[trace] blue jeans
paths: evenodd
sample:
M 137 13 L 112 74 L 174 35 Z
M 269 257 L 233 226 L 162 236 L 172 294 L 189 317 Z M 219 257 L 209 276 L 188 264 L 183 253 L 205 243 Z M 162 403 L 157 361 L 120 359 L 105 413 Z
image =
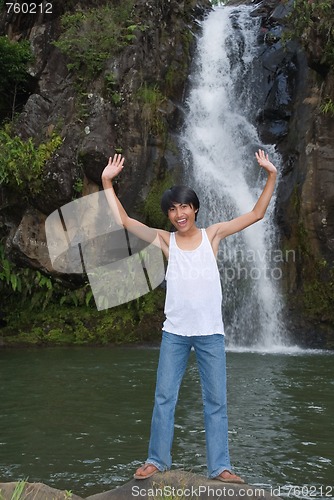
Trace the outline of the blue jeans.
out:
M 155 401 L 151 426 L 151 433 L 147 463 L 154 464 L 160 471 L 168 470 L 172 463 L 171 451 L 174 432 L 174 414 L 182 379 L 185 372 L 191 348 L 195 350 L 201 383 L 204 408 L 204 417 L 206 440 L 208 475 L 213 478 L 225 470 L 231 470 L 228 447 L 228 428 L 226 390 L 226 362 L 224 336 L 220 334 L 205 336 L 195 336 L 189 337 L 163 332 L 160 352 L 155 395 Z

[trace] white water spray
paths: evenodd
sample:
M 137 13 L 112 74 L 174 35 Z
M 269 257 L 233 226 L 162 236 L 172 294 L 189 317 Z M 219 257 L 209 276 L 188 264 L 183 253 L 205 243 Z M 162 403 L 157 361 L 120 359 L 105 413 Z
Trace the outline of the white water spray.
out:
M 261 106 L 261 95 L 256 96 L 262 68 L 257 67 L 258 60 L 256 39 L 259 27 L 259 18 L 250 17 L 251 8 L 247 6 L 235 7 L 224 7 L 213 10 L 203 23 L 203 32 L 198 44 L 187 107 L 185 126 L 181 139 L 186 168 L 186 183 L 192 186 L 198 194 L 201 202 L 199 225 L 204 226 L 235 217 L 252 209 L 265 184 L 266 174 L 257 164 L 254 153 L 260 147 L 265 149 L 273 162 L 279 165 L 279 158 L 272 146 L 262 146 L 255 125 L 256 116 Z M 283 344 L 283 331 L 280 318 L 281 302 L 279 291 L 282 254 L 276 247 L 275 230 L 273 220 L 274 199 L 273 198 L 264 220 L 236 235 L 231 236 L 224 241 L 218 258 L 224 294 L 224 315 L 228 346 L 259 346 L 269 350 Z

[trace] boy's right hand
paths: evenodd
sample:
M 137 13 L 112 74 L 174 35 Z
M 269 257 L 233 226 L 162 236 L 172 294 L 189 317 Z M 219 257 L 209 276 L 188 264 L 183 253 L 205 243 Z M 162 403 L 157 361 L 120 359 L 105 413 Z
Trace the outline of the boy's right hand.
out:
M 102 173 L 102 180 L 107 180 L 111 181 L 120 173 L 124 166 L 124 162 L 125 158 L 120 154 L 114 154 L 113 158 L 109 156 L 109 161 Z

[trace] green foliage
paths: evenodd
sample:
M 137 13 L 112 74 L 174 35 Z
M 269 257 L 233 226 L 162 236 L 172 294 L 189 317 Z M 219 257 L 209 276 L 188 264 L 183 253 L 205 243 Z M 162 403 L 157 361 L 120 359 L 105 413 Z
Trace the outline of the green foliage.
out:
M 293 8 L 287 19 L 288 23 L 288 37 L 301 40 L 306 47 L 314 42 L 313 38 L 309 36 L 314 35 L 322 42 L 322 57 L 320 63 L 325 65 L 334 66 L 334 5 L 333 0 L 294 0 Z
M 51 279 L 38 271 L 28 268 L 19 268 L 5 257 L 4 247 L 0 244 L 0 295 L 6 298 L 6 305 L 17 304 L 18 300 L 21 304 L 28 303 L 30 308 L 39 307 L 43 309 L 48 305 L 53 296 L 55 289 L 54 285 Z
M 18 482 L 17 481 L 11 500 L 20 500 L 22 497 L 26 483 L 27 482 L 23 480 Z
M 317 320 L 330 320 L 334 323 L 333 315 L 334 293 L 334 269 L 330 267 L 325 260 L 312 262 L 312 273 L 309 279 L 305 279 L 303 299 L 304 305 L 309 317 L 311 317 Z
M 73 190 L 75 194 L 75 195 L 80 196 L 82 195 L 83 187 L 84 187 L 84 183 L 83 179 L 80 178 L 75 181 L 73 186 Z
M 145 221 L 149 226 L 157 228 L 167 228 L 169 223 L 168 219 L 162 211 L 160 205 L 162 195 L 165 190 L 171 187 L 174 183 L 171 175 L 168 172 L 163 179 L 156 180 L 152 183 L 150 191 L 146 197 L 144 205 L 143 210 L 145 217 Z
M 84 81 L 90 80 L 103 70 L 106 62 L 109 58 L 116 54 L 125 46 L 132 42 L 135 37 L 134 32 L 134 27 L 129 19 L 134 2 L 134 0 L 124 0 L 117 6 L 108 4 L 87 10 L 79 10 L 74 13 L 68 13 L 62 16 L 61 23 L 63 31 L 58 40 L 54 43 L 69 59 L 68 68 L 79 72 Z
M 113 72 L 106 72 L 104 76 L 105 80 L 105 86 L 107 93 L 111 93 L 114 92 L 118 85 L 117 81 L 117 77 L 115 73 Z
M 25 40 L 19 41 L 21 42 L 10 41 L 7 36 L 0 36 L 0 111 L 3 116 L 11 116 L 12 119 L 15 113 L 17 93 L 23 91 L 28 76 L 27 69 L 28 64 L 32 61 L 33 57 L 29 42 Z
M 23 498 L 24 491 L 26 484 L 27 480 L 21 480 L 16 483 L 16 484 L 10 500 L 19 500 L 22 498 Z M 0 500 L 5 500 L 5 498 L 2 494 L 0 489 Z
M 1 289 L 1 285 L 5 284 L 9 288 L 13 291 L 21 291 L 22 287 L 21 286 L 21 279 L 13 270 L 13 265 L 5 256 L 4 247 L 0 245 L 0 291 Z
M 166 98 L 159 89 L 157 85 L 152 85 L 150 86 L 145 83 L 137 92 L 136 97 L 139 103 L 142 110 L 142 114 L 144 121 L 144 126 L 145 124 L 153 135 L 163 135 L 166 131 L 166 124 L 163 119 L 162 108 L 163 104 L 166 102 Z
M 90 289 L 89 285 L 84 285 L 81 289 L 73 290 L 66 288 L 58 281 L 46 275 L 35 269 L 19 267 L 6 258 L 4 247 L 0 243 L 0 296 L 6 299 L 4 302 L 10 307 L 20 304 L 22 306 L 28 306 L 30 310 L 38 308 L 44 310 L 52 303 L 64 304 L 77 306 L 85 304 L 89 305 L 90 299 L 89 295 Z
M 1 300 L 6 306 L 7 321 L 13 326 L 8 328 L 10 337 L 23 332 L 30 332 L 29 336 L 19 337 L 12 342 L 25 342 L 35 344 L 40 342 L 52 344 L 99 342 L 99 333 L 92 334 L 89 328 L 84 328 L 82 322 L 78 320 L 73 323 L 73 308 L 92 314 L 95 310 L 90 307 L 95 304 L 92 298 L 92 292 L 88 284 L 76 290 L 66 288 L 58 281 L 43 274 L 39 271 L 27 268 L 19 268 L 5 258 L 2 245 L 0 248 L 0 292 Z M 61 311 L 69 311 L 68 315 L 64 316 Z M 31 311 L 34 311 L 34 321 L 32 321 Z M 69 335 L 76 331 L 74 338 Z
M 7 36 L 0 36 L 0 65 L 1 69 L 0 76 L 0 90 L 7 92 L 12 89 L 12 87 L 22 83 L 27 79 L 27 64 L 32 61 L 33 58 L 29 42 L 24 40 L 19 42 L 10 41 Z
M 111 99 L 115 106 L 121 105 L 120 104 L 122 100 L 122 96 L 120 92 L 119 93 L 119 88 L 116 74 L 112 72 L 106 72 L 104 76 L 105 80 L 105 89 L 107 96 Z
M 11 498 L 10 496 L 10 500 L 19 500 L 23 498 L 24 491 L 26 484 L 27 480 L 21 480 L 16 483 L 16 484 L 13 492 Z M 0 492 L 0 500 L 6 500 L 2 493 L 1 489 Z
M 103 311 L 97 311 L 95 307 L 91 308 L 80 305 L 76 306 L 63 304 L 50 303 L 46 309 L 34 309 L 33 316 L 29 307 L 21 307 L 7 315 L 8 326 L 1 328 L 2 339 L 5 345 L 99 345 L 131 343 L 140 342 L 156 338 L 159 333 L 159 328 L 161 324 L 164 299 L 164 290 L 157 289 L 140 298 L 125 304 Z
M 25 196 L 38 194 L 42 186 L 42 175 L 45 164 L 52 156 L 56 150 L 62 143 L 61 137 L 54 133 L 49 140 L 36 146 L 32 138 L 29 138 L 26 142 L 12 132 L 12 128 L 10 124 L 6 124 L 0 131 L 0 184 L 6 185 L 20 192 Z
M 327 321 L 334 325 L 333 305 L 334 301 L 334 268 L 325 260 L 318 257 L 315 253 L 310 243 L 311 239 L 309 234 L 303 223 L 300 222 L 297 229 L 297 244 L 296 248 L 297 252 L 301 257 L 300 278 L 302 285 L 301 305 L 306 314 L 308 319 L 314 321 Z M 294 206 L 299 212 L 299 205 L 300 201 L 296 192 L 295 194 Z M 299 301 L 298 296 L 291 300 Z
M 145 83 L 138 91 L 138 96 L 144 105 L 147 104 L 151 107 L 155 107 L 155 108 L 165 100 L 165 98 L 161 93 L 157 85 L 151 86 L 149 86 Z
M 94 344 L 101 345 L 112 343 L 125 343 L 141 341 L 146 339 L 158 331 L 152 324 L 152 319 L 163 310 L 164 293 L 163 289 L 157 289 L 139 298 L 113 308 L 101 312 L 96 309 L 92 291 L 88 283 L 76 289 L 65 288 L 63 284 L 57 279 L 44 275 L 40 271 L 28 268 L 20 268 L 6 258 L 3 246 L 0 244 L 0 302 L 2 306 L 2 312 L 5 313 L 8 326 L 2 328 L 1 333 L 6 344 L 17 345 L 27 344 L 40 345 Z M 149 334 L 140 328 L 146 321 L 149 325 Z M 159 316 L 159 325 L 161 320 Z
M 327 98 L 324 103 L 320 106 L 321 111 L 323 114 L 327 114 L 331 116 L 334 116 L 334 103 L 332 99 L 331 98 Z

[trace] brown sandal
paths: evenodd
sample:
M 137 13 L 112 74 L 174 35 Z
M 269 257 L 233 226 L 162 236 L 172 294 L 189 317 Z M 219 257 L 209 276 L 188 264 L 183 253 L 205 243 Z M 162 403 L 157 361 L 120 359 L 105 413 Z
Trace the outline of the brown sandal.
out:
M 224 470 L 220 475 L 214 478 L 216 480 L 227 483 L 243 484 L 246 482 L 238 476 L 234 474 L 228 470 Z M 223 475 L 226 471 L 229 475 L 230 476 L 224 477 L 223 476 Z
M 152 464 L 148 463 L 142 466 L 143 471 L 147 469 L 149 467 L 154 467 L 155 469 L 147 474 L 148 475 L 140 475 L 136 473 L 135 473 L 133 477 L 138 480 L 143 480 L 151 477 L 155 474 L 161 471 Z

